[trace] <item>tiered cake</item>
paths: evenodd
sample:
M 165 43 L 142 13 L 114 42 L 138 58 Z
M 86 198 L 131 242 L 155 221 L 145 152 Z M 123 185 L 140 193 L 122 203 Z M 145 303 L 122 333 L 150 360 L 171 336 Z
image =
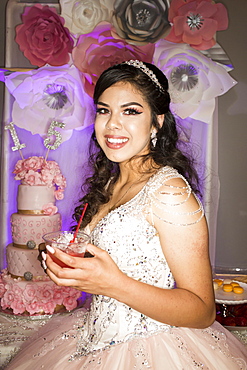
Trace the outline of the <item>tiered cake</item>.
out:
M 27 159 L 18 161 L 14 171 L 16 180 L 21 180 L 21 184 L 18 186 L 17 207 L 17 213 L 11 214 L 12 243 L 6 247 L 7 269 L 3 270 L 0 279 L 0 305 L 2 310 L 9 310 L 15 314 L 33 315 L 42 314 L 52 314 L 62 309 L 71 310 L 77 307 L 78 300 L 81 296 L 81 292 L 75 289 L 67 287 L 60 287 L 51 281 L 44 271 L 38 258 L 39 254 L 39 246 L 43 241 L 42 236 L 47 233 L 55 231 L 61 230 L 61 217 L 55 204 L 56 200 L 63 199 L 63 192 L 66 186 L 66 181 L 60 170 L 58 164 L 54 161 L 48 161 L 41 157 L 32 157 Z

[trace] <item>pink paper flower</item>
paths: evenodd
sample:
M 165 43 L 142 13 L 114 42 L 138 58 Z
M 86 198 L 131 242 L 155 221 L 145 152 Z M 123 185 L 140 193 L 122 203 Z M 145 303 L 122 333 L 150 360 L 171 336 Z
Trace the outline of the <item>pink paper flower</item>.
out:
M 58 208 L 54 205 L 52 204 L 54 203 L 48 203 L 46 204 L 42 207 L 42 209 L 44 214 L 47 215 L 51 215 L 49 216 L 56 214 L 58 212 Z
M 228 26 L 228 16 L 227 11 L 224 5 L 220 3 L 216 4 L 213 0 L 172 0 L 169 12 L 169 20 L 173 25 L 170 33 L 166 38 L 166 40 L 176 43 L 187 43 L 192 47 L 199 50 L 204 50 L 209 49 L 214 46 L 216 42 L 214 37 L 217 31 L 225 30 Z
M 151 62 L 154 51 L 154 45 L 150 44 L 138 47 L 133 45 L 128 44 L 125 40 L 118 38 L 110 24 L 101 24 L 96 27 L 92 33 L 81 35 L 75 48 L 73 49 L 72 56 L 74 64 L 82 73 L 82 78 L 85 90 L 91 97 L 93 94 L 94 86 L 100 74 L 107 68 L 115 64 L 132 59 L 137 59 L 148 62 Z
M 26 7 L 24 12 L 22 15 L 22 20 L 23 24 L 16 26 L 16 42 L 18 43 L 21 50 L 30 62 L 30 63 L 39 67 L 49 64 L 55 66 L 60 66 L 69 62 L 70 58 L 69 53 L 71 53 L 73 46 L 73 40 L 70 35 L 69 31 L 64 25 L 65 22 L 63 18 L 58 15 L 55 8 L 38 4 L 31 7 Z

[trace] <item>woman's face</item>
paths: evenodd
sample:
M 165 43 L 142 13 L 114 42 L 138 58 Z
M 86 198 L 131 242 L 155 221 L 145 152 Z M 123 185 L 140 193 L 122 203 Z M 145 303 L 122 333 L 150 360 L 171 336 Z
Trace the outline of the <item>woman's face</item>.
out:
M 151 118 L 151 111 L 149 106 L 140 93 L 129 83 L 119 82 L 106 89 L 100 97 L 97 106 L 97 110 L 95 124 L 96 139 L 109 160 L 123 164 L 137 154 L 146 154 L 149 149 L 150 138 L 152 129 Z

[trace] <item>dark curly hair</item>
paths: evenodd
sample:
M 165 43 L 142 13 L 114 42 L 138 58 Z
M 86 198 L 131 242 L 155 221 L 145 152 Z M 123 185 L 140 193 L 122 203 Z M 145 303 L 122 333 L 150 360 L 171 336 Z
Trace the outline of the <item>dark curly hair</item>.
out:
M 145 63 L 149 70 L 153 71 L 162 87 L 162 89 L 145 73 L 140 69 L 126 63 L 122 63 L 113 66 L 104 71 L 99 78 L 96 84 L 94 94 L 94 103 L 96 105 L 100 97 L 105 90 L 117 82 L 124 82 L 132 84 L 141 94 L 151 109 L 151 113 L 152 125 L 157 129 L 157 141 L 155 146 L 153 146 L 150 139 L 150 150 L 148 154 L 143 156 L 143 162 L 151 158 L 157 167 L 162 167 L 167 165 L 173 167 L 189 181 L 194 191 L 199 193 L 198 177 L 193 165 L 193 160 L 182 152 L 177 128 L 175 119 L 169 108 L 170 102 L 170 96 L 168 92 L 168 80 L 161 70 L 149 63 Z M 88 202 L 88 207 L 81 226 L 83 228 L 91 221 L 93 217 L 98 211 L 101 205 L 106 204 L 110 199 L 113 187 L 119 176 L 119 168 L 118 164 L 113 162 L 108 159 L 98 144 L 96 139 L 95 132 L 93 132 L 90 143 L 89 164 L 92 171 L 92 175 L 85 182 L 81 189 L 85 195 L 79 200 L 79 204 L 75 209 L 73 219 L 78 223 L 84 204 Z M 158 122 L 157 115 L 165 115 L 164 122 L 161 128 Z M 109 183 L 109 179 L 111 179 L 109 186 L 105 186 Z

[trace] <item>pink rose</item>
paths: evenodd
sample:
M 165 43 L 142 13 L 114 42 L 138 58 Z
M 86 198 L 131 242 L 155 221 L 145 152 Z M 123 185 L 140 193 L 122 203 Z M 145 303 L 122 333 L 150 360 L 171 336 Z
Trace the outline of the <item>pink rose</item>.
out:
M 35 285 L 30 283 L 27 283 L 25 288 L 23 292 L 23 297 L 24 301 L 28 302 L 32 302 L 36 296 L 37 294 L 37 285 L 35 288 Z
M 41 170 L 41 178 L 42 182 L 48 186 L 52 186 L 53 182 L 54 175 L 50 170 L 45 168 Z
M 63 301 L 64 295 L 63 297 L 63 292 L 62 287 L 57 287 L 53 293 L 53 298 L 55 302 L 59 305 L 61 305 Z
M 12 290 L 7 290 L 4 294 L 2 298 L 1 299 L 1 305 L 3 309 L 9 308 L 10 307 L 12 302 L 14 301 L 15 297 Z
M 23 172 L 23 166 L 24 160 L 18 160 L 15 166 L 15 168 L 13 172 L 15 174 L 17 174 L 21 172 L 22 170 Z
M 228 26 L 228 16 L 226 8 L 223 4 L 217 4 L 211 0 L 187 0 L 186 2 L 183 0 L 172 0 L 169 11 L 169 20 L 173 25 L 170 33 L 166 38 L 166 40 L 176 43 L 185 43 L 198 50 L 208 50 L 216 44 L 215 37 L 216 31 L 226 30 Z
M 56 303 L 52 301 L 49 301 L 47 302 L 43 305 L 42 306 L 43 309 L 46 314 L 53 314 L 56 306 Z
M 37 313 L 40 313 L 41 310 L 40 303 L 36 300 L 26 304 L 26 310 L 31 314 L 29 315 L 33 315 Z
M 54 192 L 54 193 L 56 200 L 62 200 L 64 197 L 63 190 L 61 189 L 59 189 Z
M 56 174 L 54 178 L 54 183 L 58 186 L 63 189 L 66 187 L 66 180 L 62 174 L 60 173 L 61 174 Z
M 29 170 L 26 174 L 23 180 L 22 181 L 23 184 L 26 184 L 31 186 L 38 185 L 42 184 L 41 179 L 40 173 L 33 171 L 34 170 Z
M 62 17 L 58 15 L 55 8 L 38 4 L 26 8 L 22 16 L 22 20 L 23 24 L 16 26 L 16 41 L 19 45 L 20 49 L 24 54 L 26 58 L 30 61 L 30 63 L 39 67 L 49 64 L 55 66 L 60 66 L 69 62 L 70 58 L 69 53 L 71 53 L 73 46 L 73 40 L 68 29 L 64 25 L 65 21 Z
M 63 304 L 68 311 L 70 311 L 76 308 L 77 306 L 77 302 L 74 297 L 70 297 L 72 296 L 64 298 L 63 303 Z
M 5 286 L 2 280 L 0 280 L 0 298 L 2 298 L 5 292 L 6 291 Z
M 25 305 L 24 305 L 22 300 L 18 298 L 17 298 L 12 302 L 10 307 L 12 308 L 14 314 L 21 314 L 26 311 Z
M 125 40 L 119 38 L 112 28 L 110 24 L 104 24 L 99 25 L 89 34 L 80 35 L 78 42 L 72 53 L 74 64 L 82 73 L 82 78 L 85 90 L 91 97 L 93 94 L 94 86 L 100 74 L 107 68 L 115 64 L 128 60 L 137 59 L 151 63 L 154 50 L 154 45 L 150 44 L 143 46 L 136 47 L 138 46 L 128 44 Z
M 22 165 L 24 169 L 29 170 L 37 171 L 37 170 L 41 169 L 41 167 L 44 162 L 44 158 L 42 157 L 32 156 L 34 157 L 30 157 L 25 160 L 24 160 Z
M 52 204 L 54 203 L 48 203 L 44 205 L 43 205 L 42 209 L 44 214 L 47 215 L 51 215 L 49 216 L 56 214 L 58 212 L 58 208 L 54 205 Z
M 43 288 L 40 288 L 39 293 L 39 300 L 41 300 L 43 302 L 48 302 L 52 300 L 53 300 L 53 291 L 52 287 L 48 284 L 45 285 L 41 287 Z

